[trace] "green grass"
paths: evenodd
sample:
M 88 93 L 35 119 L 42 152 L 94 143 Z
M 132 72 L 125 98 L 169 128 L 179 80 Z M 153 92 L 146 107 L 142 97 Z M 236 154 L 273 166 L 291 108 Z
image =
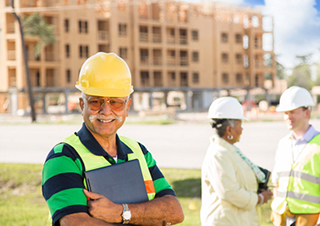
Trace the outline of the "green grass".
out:
M 0 170 L 0 225 L 9 226 L 14 226 L 18 225 L 21 226 L 40 225 L 38 226 L 48 225 L 48 210 L 45 202 L 41 195 L 41 165 L 33 164 L 14 164 L 0 163 Z
M 41 194 L 41 175 L 42 165 L 36 164 L 24 164 L 0 163 L 0 226 L 31 226 L 43 226 L 50 225 L 48 218 L 48 209 L 44 200 Z M 185 218 L 184 222 L 178 225 L 185 226 L 195 226 L 200 225 L 200 217 L 199 217 L 201 205 L 201 171 L 197 169 L 162 169 L 163 173 L 169 182 L 173 187 L 182 206 L 184 212 Z M 264 205 L 261 211 L 261 226 L 273 226 L 270 220 L 270 205 Z

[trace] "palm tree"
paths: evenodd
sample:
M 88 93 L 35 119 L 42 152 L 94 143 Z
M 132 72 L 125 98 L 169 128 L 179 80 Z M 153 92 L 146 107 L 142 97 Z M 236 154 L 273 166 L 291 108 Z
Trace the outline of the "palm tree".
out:
M 31 110 L 31 114 L 32 122 L 36 122 L 36 116 L 34 104 L 34 100 L 32 92 L 32 87 L 29 70 L 28 63 L 28 57 L 24 40 L 24 35 L 26 36 L 39 37 L 39 41 L 37 43 L 35 47 L 35 57 L 38 58 L 41 52 L 41 47 L 42 45 L 46 46 L 55 43 L 55 37 L 53 33 L 53 26 L 47 24 L 44 18 L 38 13 L 31 14 L 30 16 L 24 18 L 22 24 L 20 17 L 16 13 L 14 7 L 14 0 L 12 0 L 11 5 L 12 3 L 13 13 L 19 24 L 23 54 L 24 58 L 24 62 L 27 80 L 28 92 L 29 99 Z
M 37 43 L 35 47 L 35 56 L 36 58 L 40 56 L 41 50 L 41 46 L 44 45 L 44 47 L 51 44 L 56 43 L 55 36 L 53 33 L 53 26 L 47 23 L 45 19 L 38 13 L 33 13 L 35 14 L 32 14 L 27 17 L 23 18 L 23 27 L 24 35 L 27 36 L 35 37 L 39 37 L 39 41 Z
M 14 6 L 14 0 L 12 0 L 11 3 L 13 10 L 13 14 L 17 21 L 18 21 L 21 38 L 22 48 L 24 60 L 24 62 L 27 84 L 29 100 L 29 102 L 31 109 L 31 116 L 32 122 L 36 122 L 36 116 L 34 104 L 34 99 L 32 93 L 32 87 L 29 70 L 28 63 L 28 58 L 26 50 L 26 46 L 25 46 L 23 30 L 21 21 L 20 17 L 16 14 Z

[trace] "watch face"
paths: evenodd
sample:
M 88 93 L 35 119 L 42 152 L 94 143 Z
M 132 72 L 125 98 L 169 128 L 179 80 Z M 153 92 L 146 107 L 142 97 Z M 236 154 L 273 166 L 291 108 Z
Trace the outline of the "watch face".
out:
M 130 220 L 131 218 L 131 212 L 129 211 L 125 211 L 123 214 L 123 218 L 127 220 Z

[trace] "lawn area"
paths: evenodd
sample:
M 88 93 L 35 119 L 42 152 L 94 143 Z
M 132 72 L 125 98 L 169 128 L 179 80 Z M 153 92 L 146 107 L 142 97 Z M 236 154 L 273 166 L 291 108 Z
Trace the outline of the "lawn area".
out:
M 38 164 L 24 164 L 0 163 L 0 226 L 31 226 L 43 226 L 50 225 L 48 218 L 48 210 L 45 202 L 41 194 L 41 173 L 42 165 Z M 178 225 L 189 226 L 195 226 L 200 225 L 200 220 L 199 216 L 201 204 L 200 195 L 201 197 L 201 174 L 200 170 L 190 169 L 161 169 L 163 173 L 172 185 L 183 208 L 185 216 L 185 221 Z M 264 205 L 261 210 L 262 220 L 261 225 L 264 226 L 273 226 L 272 225 L 269 219 L 270 213 L 270 205 Z

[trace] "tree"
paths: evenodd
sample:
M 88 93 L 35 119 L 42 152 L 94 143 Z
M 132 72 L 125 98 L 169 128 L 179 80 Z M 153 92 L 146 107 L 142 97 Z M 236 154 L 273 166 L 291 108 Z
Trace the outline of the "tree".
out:
M 298 63 L 293 69 L 292 74 L 288 79 L 288 85 L 291 86 L 295 85 L 298 86 L 305 88 L 310 91 L 313 85 L 313 82 L 311 78 L 311 71 L 310 66 L 311 58 L 312 54 L 309 54 L 307 55 L 296 56 Z
M 24 36 L 22 25 L 20 17 L 16 14 L 14 6 L 14 0 L 12 0 L 11 3 L 13 10 L 13 14 L 17 21 L 18 21 L 20 33 L 21 37 L 20 35 L 22 45 L 22 49 L 23 53 L 25 70 L 27 83 L 27 88 L 29 100 L 29 102 L 31 109 L 31 116 L 32 122 L 36 122 L 36 116 L 34 104 L 34 100 L 32 92 L 32 87 L 29 70 L 28 63 L 28 58 L 25 45 Z
M 317 63 L 313 64 L 318 68 L 317 71 L 316 78 L 314 82 L 314 86 L 320 86 L 320 65 Z
M 39 41 L 37 43 L 35 47 L 35 56 L 36 58 L 40 56 L 41 50 L 41 46 L 43 45 L 45 46 L 56 43 L 55 36 L 53 33 L 53 26 L 47 23 L 45 19 L 38 13 L 34 13 L 29 16 L 24 18 L 23 20 L 23 24 L 24 32 L 25 36 L 39 37 Z
M 276 77 L 279 79 L 285 79 L 286 75 L 285 74 L 285 68 L 280 62 L 276 61 Z

